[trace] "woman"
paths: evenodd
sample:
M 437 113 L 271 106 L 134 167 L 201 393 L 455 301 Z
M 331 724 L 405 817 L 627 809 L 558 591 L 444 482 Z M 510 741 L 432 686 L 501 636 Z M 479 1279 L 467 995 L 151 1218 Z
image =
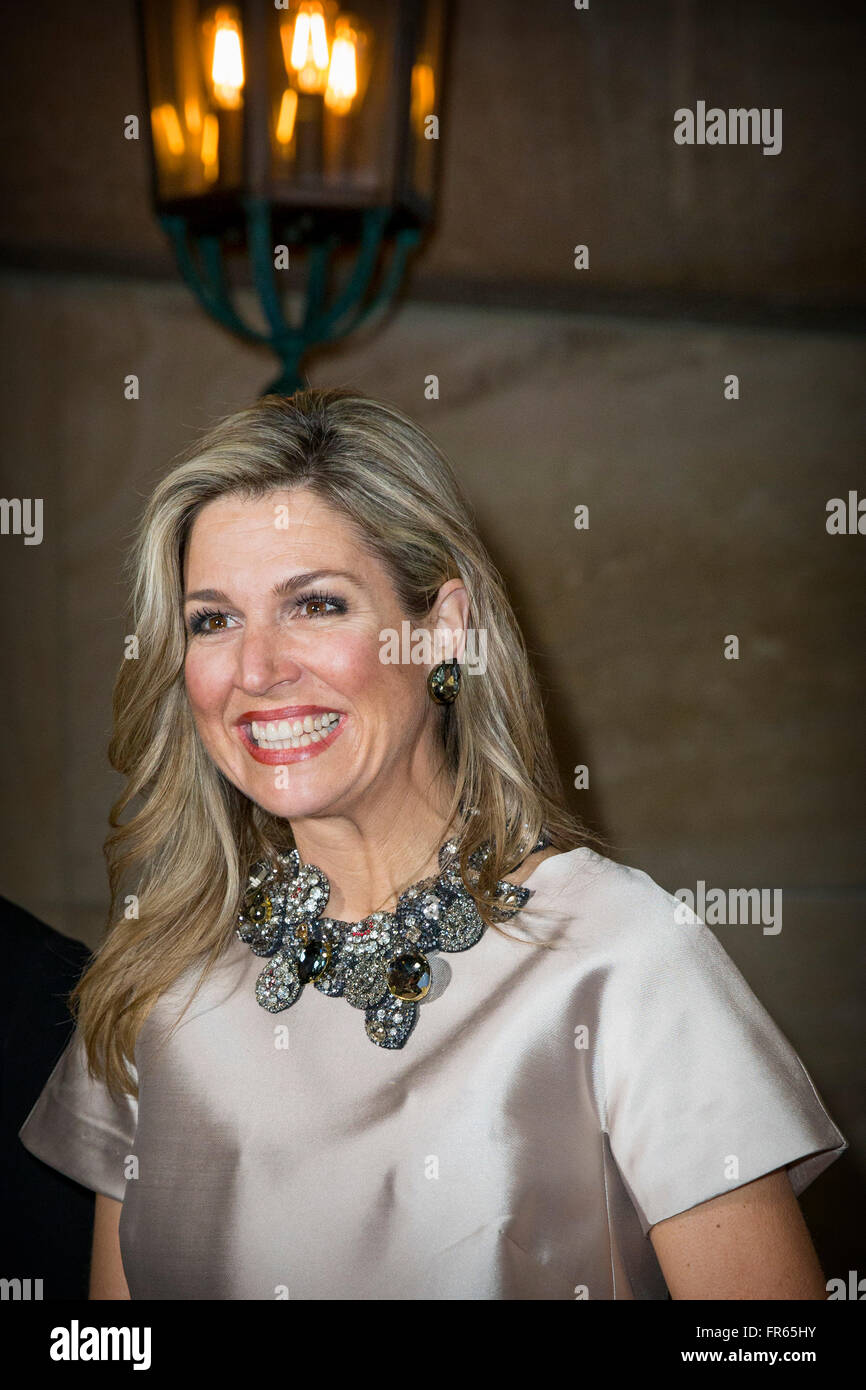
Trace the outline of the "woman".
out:
M 270 397 L 218 424 L 154 490 L 135 551 L 134 643 L 117 679 L 112 764 L 128 778 L 107 845 L 112 893 L 109 934 L 72 996 L 78 1028 L 20 1134 L 29 1151 L 97 1191 L 92 1298 L 511 1299 L 713 1298 L 825 1298 L 824 1279 L 794 1196 L 847 1147 L 796 1055 L 709 930 L 647 876 L 601 855 L 562 803 L 541 702 L 513 613 L 449 467 L 425 433 L 396 409 L 344 390 Z

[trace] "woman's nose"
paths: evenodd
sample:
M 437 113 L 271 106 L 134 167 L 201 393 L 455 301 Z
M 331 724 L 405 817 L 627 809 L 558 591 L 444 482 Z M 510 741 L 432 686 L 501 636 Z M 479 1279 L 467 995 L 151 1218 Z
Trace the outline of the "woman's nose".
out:
M 293 653 L 291 643 L 284 633 L 278 633 L 271 628 L 248 625 L 238 646 L 238 669 L 237 680 L 239 687 L 251 693 L 264 693 L 277 683 L 297 681 L 304 670 Z

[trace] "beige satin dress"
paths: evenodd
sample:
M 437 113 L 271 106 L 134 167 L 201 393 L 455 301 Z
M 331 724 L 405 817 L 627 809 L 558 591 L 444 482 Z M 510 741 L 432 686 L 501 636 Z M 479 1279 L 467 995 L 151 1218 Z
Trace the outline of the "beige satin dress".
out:
M 140 1035 L 135 1058 L 141 1097 L 118 1104 L 87 1076 L 76 1032 L 19 1134 L 28 1151 L 86 1186 L 124 1201 L 119 1240 L 132 1299 L 459 1300 L 664 1299 L 668 1294 L 647 1232 L 655 1223 L 785 1165 L 797 1194 L 848 1147 L 798 1057 L 710 930 L 696 919 L 683 923 L 681 904 L 643 873 L 581 848 L 543 860 L 525 882 L 533 897 L 505 929 L 516 941 L 489 929 L 469 951 L 434 956 L 434 983 L 402 1050 L 378 1048 L 365 1034 L 363 1012 L 310 986 L 289 1010 L 271 1015 L 256 1003 L 253 986 L 264 962 L 236 938 L 172 1037 L 164 1038 L 189 993 L 190 976 L 163 996 Z

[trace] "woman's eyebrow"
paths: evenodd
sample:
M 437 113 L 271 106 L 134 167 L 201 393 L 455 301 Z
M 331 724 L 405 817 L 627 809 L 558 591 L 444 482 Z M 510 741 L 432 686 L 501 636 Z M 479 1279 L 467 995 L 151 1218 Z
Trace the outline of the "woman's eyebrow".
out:
M 273 592 L 275 596 L 283 596 L 296 590 L 326 577 L 337 577 L 346 579 L 358 586 L 362 586 L 362 582 L 359 577 L 348 571 L 328 569 L 319 569 L 298 574 L 281 581 L 274 585 Z
M 328 577 L 340 577 L 348 580 L 358 586 L 363 587 L 362 582 L 359 577 L 348 571 L 323 569 L 296 574 L 276 583 L 272 591 L 275 596 L 282 597 L 321 579 Z M 229 596 L 219 589 L 201 589 L 184 594 L 184 602 L 195 601 L 205 601 L 231 603 Z
M 194 600 L 220 602 L 229 603 L 228 596 L 219 590 L 211 589 L 204 589 L 190 592 L 184 595 L 184 602 L 188 602 Z

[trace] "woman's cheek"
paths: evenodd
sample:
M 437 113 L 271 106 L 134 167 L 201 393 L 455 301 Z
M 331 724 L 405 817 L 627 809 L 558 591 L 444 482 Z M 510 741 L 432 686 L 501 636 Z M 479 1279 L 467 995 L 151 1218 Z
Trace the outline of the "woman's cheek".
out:
M 220 699 L 221 685 L 215 663 L 207 659 L 207 655 L 193 649 L 188 653 L 185 664 L 185 681 L 188 699 L 194 711 L 205 714 L 216 706 Z
M 395 675 L 393 664 L 382 660 L 383 645 L 377 635 L 366 631 L 344 635 L 341 641 L 330 646 L 324 662 L 332 679 L 348 692 L 368 689 L 371 682 L 386 681 Z

